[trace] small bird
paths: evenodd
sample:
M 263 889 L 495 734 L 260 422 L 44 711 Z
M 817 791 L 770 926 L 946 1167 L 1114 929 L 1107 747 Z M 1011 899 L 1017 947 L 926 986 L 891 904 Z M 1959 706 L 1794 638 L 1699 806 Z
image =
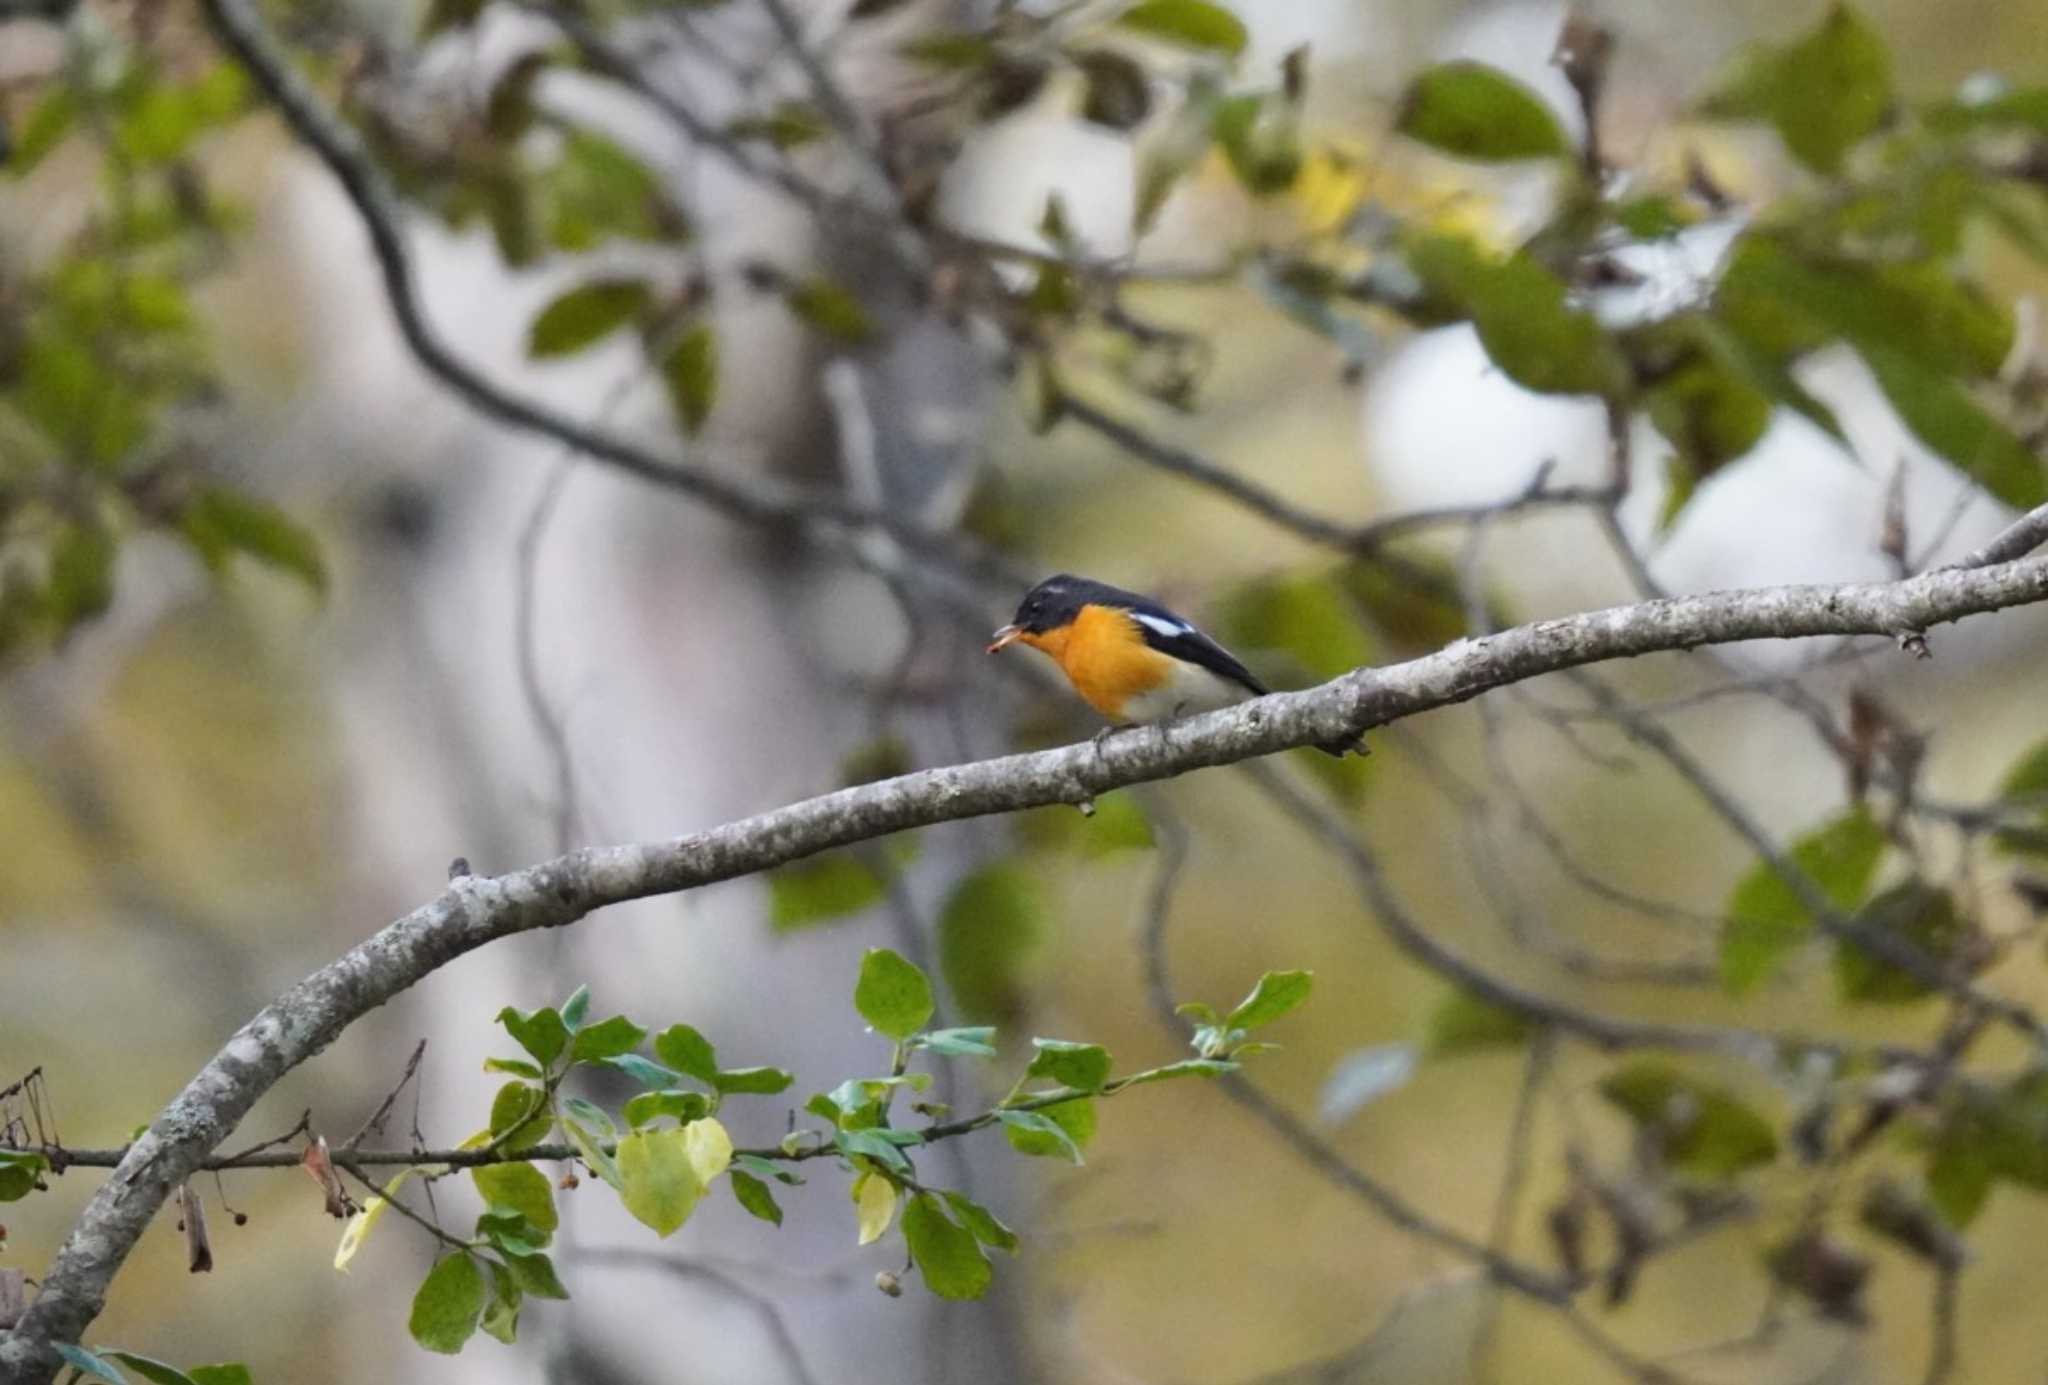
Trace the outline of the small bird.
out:
M 1018 641 L 1050 655 L 1083 699 L 1117 725 L 1156 722 L 1231 705 L 1269 691 L 1236 657 L 1186 619 L 1148 598 L 1102 583 L 1065 573 L 1044 579 L 1024 596 L 1011 623 L 996 630 L 986 651 L 992 654 Z M 1365 747 L 1356 742 L 1323 744 L 1317 748 L 1337 757 Z

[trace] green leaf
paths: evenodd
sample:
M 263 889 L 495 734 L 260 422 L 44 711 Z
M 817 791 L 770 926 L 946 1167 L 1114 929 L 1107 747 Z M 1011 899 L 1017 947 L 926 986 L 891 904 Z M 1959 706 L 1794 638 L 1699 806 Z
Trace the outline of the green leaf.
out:
M 528 1013 L 507 1005 L 495 1018 L 521 1046 L 543 1067 L 550 1067 L 569 1043 L 569 1033 L 558 1012 L 551 1007 Z
M 2035 805 L 2035 823 L 2028 827 L 2005 827 L 1994 832 L 1993 839 L 1999 850 L 2007 854 L 2026 856 L 2048 856 L 2048 739 L 2033 747 L 2010 768 L 2000 784 L 1997 797 L 2003 802 Z
M 1376 646 L 1348 599 L 1330 575 L 1257 577 L 1226 593 L 1218 606 L 1218 629 L 1230 645 L 1280 651 L 1288 657 L 1292 669 L 1278 671 L 1321 683 L 1373 661 Z
M 526 1218 L 517 1208 L 493 1203 L 478 1215 L 476 1226 L 476 1237 L 499 1249 L 516 1254 L 527 1254 L 539 1250 L 551 1236 Z
M 1959 1230 L 1968 1227 L 1987 1201 L 1993 1184 L 1994 1173 L 1989 1156 L 1967 1135 L 1948 1134 L 1937 1143 L 1925 1169 L 1924 1179 L 1930 1199 L 1948 1222 Z
M 931 985 L 923 971 L 890 949 L 869 949 L 864 958 L 853 997 L 858 1011 L 878 1033 L 898 1042 L 919 1031 L 933 1014 L 935 1007 Z
M 656 1035 L 653 1044 L 656 1055 L 669 1067 L 709 1085 L 715 1085 L 719 1070 L 714 1046 L 698 1031 L 687 1024 L 676 1024 Z
M 718 1091 L 725 1094 L 777 1094 L 787 1089 L 794 1081 L 793 1074 L 786 1070 L 769 1066 L 758 1066 L 740 1069 L 722 1070 L 715 1075 L 714 1084 Z
M 1094 799 L 1094 813 L 1085 815 L 1064 804 L 1027 811 L 1017 819 L 1021 838 L 1035 848 L 1051 850 L 1076 850 L 1084 859 L 1097 860 L 1123 850 L 1151 848 L 1154 844 L 1151 827 L 1136 799 L 1129 791 L 1118 790 Z
M 509 1269 L 503 1264 L 494 1261 L 488 1263 L 490 1282 L 490 1297 L 480 1321 L 481 1331 L 508 1346 L 516 1341 L 518 1321 L 524 1294 Z
M 248 1367 L 240 1363 L 221 1363 L 193 1367 L 188 1373 L 194 1385 L 253 1385 L 253 1377 Z
M 1784 957 L 1807 938 L 1813 926 L 1812 916 L 1790 886 L 1765 862 L 1760 861 L 1738 882 L 1727 907 L 1720 948 L 1723 985 L 1733 994 L 1746 993 L 1775 972 Z M 1790 866 L 1807 874 L 1837 910 L 1854 911 L 1865 899 L 1886 844 L 1883 831 L 1865 808 L 1858 807 L 1795 841 L 1786 855 Z
M 935 1030 L 915 1037 L 912 1041 L 916 1046 L 944 1056 L 966 1056 L 991 1058 L 998 1055 L 993 1043 L 995 1029 L 991 1026 L 973 1026 Z
M 985 1208 L 958 1192 L 948 1191 L 942 1194 L 954 1217 L 982 1244 L 996 1247 L 1013 1253 L 1018 1249 L 1019 1241 L 1015 1233 Z
M 1145 0 L 1124 12 L 1116 22 L 1122 26 L 1158 39 L 1221 53 L 1233 58 L 1241 54 L 1248 41 L 1248 33 L 1243 23 L 1226 8 L 1202 0 Z
M 1034 1037 L 1033 1043 L 1037 1051 L 1027 1070 L 1026 1077 L 1051 1079 L 1065 1086 L 1088 1092 L 1099 1091 L 1109 1078 L 1112 1062 L 1110 1052 L 1098 1045 Z
M 560 160 L 531 183 L 538 217 L 549 245 L 572 252 L 587 251 L 614 237 L 650 243 L 687 239 L 688 223 L 664 195 L 660 181 L 639 159 L 612 140 L 581 129 L 568 131 Z
M 790 284 L 785 291 L 785 300 L 793 313 L 823 335 L 847 344 L 858 344 L 866 341 L 875 333 L 873 323 L 859 300 L 843 287 L 821 276 Z
M 64 82 L 53 82 L 19 127 L 11 153 L 5 161 L 4 168 L 7 175 L 18 179 L 26 176 L 55 148 L 61 143 L 73 127 L 80 112 L 80 104 L 72 88 Z
M 47 1159 L 39 1153 L 21 1151 L 0 1151 L 0 1202 L 18 1201 L 37 1189 L 37 1180 L 47 1167 Z
M 786 99 L 764 114 L 739 117 L 727 123 L 727 134 L 739 140 L 763 140 L 784 151 L 815 142 L 830 133 L 830 123 L 816 105 Z
M 1891 58 L 1882 38 L 1852 7 L 1838 3 L 1816 29 L 1788 47 L 1760 49 L 1751 56 L 1741 71 L 1702 107 L 1707 115 L 1769 120 L 1793 154 L 1820 174 L 1837 174 L 1848 151 L 1879 128 L 1891 107 Z
M 898 53 L 909 60 L 944 70 L 961 71 L 982 68 L 991 64 L 997 55 L 996 47 L 986 35 L 962 31 L 941 31 L 923 35 L 901 44 L 897 49 Z
M 1313 973 L 1305 970 L 1266 972 L 1248 996 L 1223 1019 L 1223 1027 L 1230 1029 L 1254 1029 L 1276 1021 L 1307 1000 L 1312 988 Z
M 877 1129 L 841 1130 L 835 1137 L 835 1146 L 843 1153 L 849 1156 L 859 1155 L 876 1161 L 885 1167 L 907 1177 L 913 1172 L 910 1162 L 897 1145 Z
M 1145 1085 L 1186 1076 L 1198 1076 L 1213 1078 L 1240 1069 L 1240 1064 L 1234 1061 L 1202 1058 L 1188 1059 L 1133 1075 L 1124 1081 L 1127 1086 Z
M 1436 1004 L 1424 1024 L 1421 1048 L 1425 1058 L 1442 1058 L 1499 1047 L 1518 1045 L 1527 1039 L 1532 1027 L 1524 1016 L 1462 989 L 1450 992 Z
M 65 1342 L 51 1342 L 51 1348 L 67 1363 L 80 1372 L 111 1382 L 115 1385 L 125 1385 L 125 1378 L 116 1366 L 79 1345 Z
M 475 1167 L 471 1172 L 475 1185 L 487 1204 L 514 1209 L 542 1234 L 542 1245 L 551 1237 L 559 1224 L 552 1183 L 546 1175 L 530 1163 L 506 1163 L 497 1165 Z
M 686 435 L 695 436 L 709 417 L 716 399 L 719 364 L 717 339 L 710 325 L 701 323 L 687 330 L 661 363 L 662 376 L 672 404 Z
M 597 1062 L 631 1052 L 646 1037 L 647 1031 L 621 1014 L 581 1029 L 575 1033 L 571 1049 L 572 1062 Z
M 603 1146 L 617 1133 L 615 1127 L 606 1113 L 580 1098 L 563 1099 L 561 1128 L 565 1136 L 590 1168 L 606 1183 L 616 1189 L 622 1189 L 623 1180 L 614 1158 Z
M 644 1088 L 652 1090 L 674 1088 L 683 1077 L 682 1073 L 634 1053 L 611 1055 L 603 1059 L 603 1064 L 628 1075 Z
M 1847 437 L 1832 410 L 1799 383 L 1786 358 L 1765 349 L 1711 314 L 1690 319 L 1695 339 L 1721 367 L 1737 374 L 1778 405 L 1789 407 L 1848 449 Z
M 901 1221 L 909 1252 L 932 1292 L 943 1298 L 961 1300 L 978 1299 L 985 1294 L 992 1280 L 992 1268 L 974 1234 L 954 1223 L 946 1214 L 938 1197 L 929 1192 L 918 1194 L 905 1205 Z
M 1083 1150 L 1093 1135 L 1097 1123 L 1092 1099 L 1082 1098 L 1053 1105 L 1037 1111 L 1001 1110 L 999 1116 L 1009 1142 L 1018 1153 L 1038 1157 L 1064 1157 L 1077 1165 L 1084 1163 Z
M 1429 590 L 1419 589 L 1413 579 L 1378 558 L 1367 557 L 1339 568 L 1333 577 L 1349 601 L 1367 618 L 1373 631 L 1397 648 L 1418 653 L 1434 651 L 1470 633 L 1467 614 L 1456 594 L 1457 576 L 1450 562 L 1416 551 L 1404 555 L 1404 566 L 1418 566 L 1438 580 Z M 1488 601 L 1489 608 L 1503 626 L 1514 623 L 1496 601 Z
M 197 493 L 179 516 L 181 530 L 210 569 L 221 570 L 230 556 L 238 553 L 302 580 L 316 595 L 326 590 L 327 576 L 319 545 L 311 531 L 274 506 L 225 487 L 207 487 Z
M 1936 105 L 1924 113 L 1929 126 L 1946 134 L 1989 126 L 2007 125 L 2048 134 L 2048 86 L 2031 86 L 2000 91 L 1981 100 L 1957 100 Z
M 590 991 L 587 984 L 578 986 L 560 1008 L 559 1013 L 566 1029 L 573 1034 L 582 1028 L 586 1021 L 590 1002 Z
M 639 1093 L 626 1101 L 621 1112 L 629 1127 L 641 1128 L 663 1117 L 670 1117 L 683 1124 L 709 1115 L 710 1101 L 701 1093 L 671 1089 Z
M 828 852 L 772 870 L 768 875 L 770 894 L 770 925 L 776 932 L 787 932 L 859 913 L 879 903 L 886 895 L 886 884 L 865 861 L 847 852 Z
M 423 1281 L 412 1302 L 408 1326 L 413 1339 L 427 1350 L 445 1354 L 457 1354 L 476 1330 L 485 1305 L 486 1287 L 478 1264 L 469 1254 L 457 1253 L 439 1260 Z
M 545 1075 L 543 1071 L 537 1064 L 524 1060 L 491 1057 L 484 1060 L 483 1071 L 490 1073 L 501 1073 L 531 1079 L 537 1081 L 542 1080 Z
M 1218 100 L 1211 114 L 1211 130 L 1244 189 L 1261 198 L 1285 191 L 1295 183 L 1303 161 L 1297 112 L 1292 104 L 1274 95 L 1244 94 Z
M 2005 425 L 1976 403 L 1956 382 L 1928 369 L 1905 353 L 1865 345 L 1859 348 L 1891 405 L 1914 435 L 1978 482 L 1994 496 L 2017 509 L 2028 510 L 2048 500 L 2048 475 L 2041 460 Z
M 644 279 L 614 278 L 591 280 L 553 299 L 530 324 L 527 353 L 531 359 L 555 358 L 581 352 L 624 326 L 643 317 L 653 304 L 652 291 Z
M 536 1251 L 524 1254 L 507 1253 L 505 1264 L 515 1283 L 524 1294 L 544 1299 L 565 1300 L 570 1298 L 569 1292 L 560 1280 L 550 1256 Z
M 1880 894 L 1860 911 L 1856 921 L 1875 932 L 1902 938 L 1939 965 L 1953 960 L 1974 931 L 1959 914 L 1950 892 L 1918 880 L 1908 880 Z M 1903 1003 L 1921 999 L 1934 992 L 1927 983 L 1847 940 L 1837 942 L 1833 960 L 1838 992 L 1845 1001 L 1856 1003 Z
M 636 1130 L 619 1139 L 615 1157 L 621 1180 L 621 1199 L 628 1212 L 665 1238 L 684 1225 L 705 1190 L 689 1155 L 688 1127 L 676 1129 Z
M 541 1088 L 519 1081 L 505 1083 L 494 1096 L 490 1118 L 490 1130 L 494 1139 L 501 1139 L 500 1148 L 513 1152 L 518 1152 L 541 1142 L 546 1136 L 551 1124 L 545 1094 Z
M 111 535 L 97 523 L 66 524 L 52 544 L 48 580 L 45 592 L 45 610 L 60 634 L 91 618 L 102 614 L 112 602 L 115 547 Z
M 1966 1225 L 1981 1207 L 1993 1181 L 2009 1181 L 2039 1192 L 2048 1190 L 2048 1070 L 2034 1069 L 1995 1087 L 1988 1083 L 1951 1091 L 1926 1177 L 1935 1203 L 1956 1226 Z
M 1049 933 L 1040 884 L 1029 869 L 1015 861 L 996 861 L 964 876 L 953 888 L 941 910 L 937 929 L 940 969 L 950 992 L 967 1018 L 1001 1023 L 1013 1019 L 1027 1007 L 1029 992 L 1045 962 Z
M 1618 398 L 1628 387 L 1628 370 L 1617 348 L 1591 314 L 1568 306 L 1565 283 L 1525 253 L 1498 260 L 1486 257 L 1470 241 L 1446 235 L 1425 235 L 1410 242 L 1407 261 L 1431 295 L 1471 319 L 1489 358 L 1520 386 L 1542 393 L 1591 394 Z
M 1868 263 L 1838 254 L 1814 254 L 1774 234 L 1759 232 L 1741 238 L 1715 291 L 1715 311 L 1745 338 L 1781 358 L 1814 348 L 1833 336 L 1845 339 L 1867 354 L 1904 355 L 1937 375 L 1979 378 L 1994 375 L 2010 353 L 2016 328 L 2011 313 L 1941 266 L 1923 262 Z
M 735 1152 L 732 1161 L 733 1166 L 763 1179 L 771 1178 L 786 1185 L 793 1186 L 802 1185 L 805 1181 L 801 1176 L 771 1160 L 757 1155 Z
M 1776 1157 L 1777 1141 L 1769 1122 L 1725 1088 L 1690 1077 L 1662 1059 L 1638 1060 L 1608 1075 L 1599 1085 L 1602 1095 L 1659 1138 L 1666 1159 L 1678 1170 L 1714 1179 L 1726 1178 Z
M 1657 380 L 1645 393 L 1643 403 L 1656 429 L 1671 444 L 1695 481 L 1710 476 L 1725 464 L 1748 453 L 1766 430 L 1772 414 L 1772 400 L 1741 372 L 1711 358 L 1696 356 Z
M 1428 68 L 1412 82 L 1401 103 L 1395 127 L 1398 132 L 1457 158 L 1493 162 L 1571 156 L 1572 145 L 1548 106 L 1523 84 L 1494 67 L 1461 59 Z
M 166 1363 L 125 1350 L 102 1348 L 99 1353 L 102 1358 L 126 1366 L 155 1385 L 195 1385 L 191 1377 L 185 1372 Z
M 739 1169 L 733 1169 L 729 1175 L 734 1196 L 741 1206 L 754 1217 L 780 1227 L 783 1222 L 783 1214 L 770 1189 L 762 1181 Z

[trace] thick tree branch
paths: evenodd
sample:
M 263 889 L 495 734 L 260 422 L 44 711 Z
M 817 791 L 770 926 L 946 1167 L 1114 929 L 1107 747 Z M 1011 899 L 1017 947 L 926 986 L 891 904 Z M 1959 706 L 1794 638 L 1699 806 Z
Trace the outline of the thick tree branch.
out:
M 113 1276 L 163 1202 L 284 1073 L 317 1053 L 354 1021 L 466 952 L 515 933 L 564 925 L 607 905 L 734 879 L 830 849 L 919 826 L 1051 804 L 1079 804 L 1119 787 L 1294 748 L 1330 742 L 1537 676 L 1617 658 L 1751 639 L 1918 633 L 1965 616 L 2048 600 L 2048 558 L 2037 557 L 1980 569 L 1936 572 L 1892 583 L 1767 588 L 1640 603 L 1527 624 L 1387 668 L 1357 670 L 1311 690 L 1273 695 L 1147 733 L 929 770 L 839 791 L 671 841 L 583 849 L 500 877 L 459 877 L 440 898 L 410 913 L 286 992 L 243 1027 L 164 1110 L 86 1207 L 17 1329 L 0 1342 L 0 1382 L 45 1382 L 54 1370 L 53 1340 L 75 1341 L 99 1311 Z

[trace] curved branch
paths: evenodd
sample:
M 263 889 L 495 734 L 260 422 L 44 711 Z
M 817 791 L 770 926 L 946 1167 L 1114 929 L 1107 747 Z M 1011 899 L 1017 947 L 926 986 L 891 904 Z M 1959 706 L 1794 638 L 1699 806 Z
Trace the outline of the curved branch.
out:
M 217 40 L 247 71 L 299 140 L 333 173 L 364 226 L 402 339 L 424 370 L 477 411 L 498 423 L 553 439 L 602 464 L 715 507 L 732 518 L 756 525 L 826 524 L 841 530 L 882 529 L 912 549 L 942 559 L 958 570 L 1008 583 L 1021 578 L 1008 564 L 957 536 L 872 509 L 849 505 L 830 492 L 787 484 L 765 475 L 704 466 L 674 459 L 543 405 L 486 377 L 448 344 L 427 317 L 421 301 L 399 200 L 360 137 L 292 66 L 274 34 L 249 0 L 201 0 L 201 10 Z M 770 171 L 745 163 L 742 170 L 774 181 Z M 730 141 L 713 141 L 712 147 L 727 153 Z
M 47 1381 L 56 1364 L 51 1341 L 74 1341 L 100 1310 L 113 1276 L 163 1202 L 283 1074 L 320 1051 L 354 1021 L 462 954 L 512 934 L 570 923 L 607 905 L 738 878 L 826 850 L 915 827 L 1051 804 L 1081 804 L 1116 788 L 1291 749 L 1352 738 L 1367 730 L 1541 675 L 1612 659 L 1751 639 L 1914 634 L 1966 616 L 2048 600 L 2048 556 L 1977 569 L 1936 572 L 1892 583 L 1768 588 L 1645 602 L 1527 624 L 1391 667 L 1356 670 L 1312 690 L 1268 696 L 1176 724 L 1168 731 L 931 769 L 832 793 L 666 842 L 587 848 L 495 878 L 461 877 L 439 898 L 407 915 L 284 993 L 235 1034 L 160 1115 L 90 1202 L 58 1253 L 36 1301 L 0 1346 L 0 1381 Z

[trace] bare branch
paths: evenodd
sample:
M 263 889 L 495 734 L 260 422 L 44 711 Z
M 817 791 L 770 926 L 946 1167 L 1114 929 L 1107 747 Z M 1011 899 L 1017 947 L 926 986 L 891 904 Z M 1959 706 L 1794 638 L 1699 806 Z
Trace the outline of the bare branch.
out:
M 1980 568 L 2015 560 L 2031 553 L 2048 541 L 2048 503 L 2035 508 L 1986 544 L 1952 565 L 1956 569 Z

